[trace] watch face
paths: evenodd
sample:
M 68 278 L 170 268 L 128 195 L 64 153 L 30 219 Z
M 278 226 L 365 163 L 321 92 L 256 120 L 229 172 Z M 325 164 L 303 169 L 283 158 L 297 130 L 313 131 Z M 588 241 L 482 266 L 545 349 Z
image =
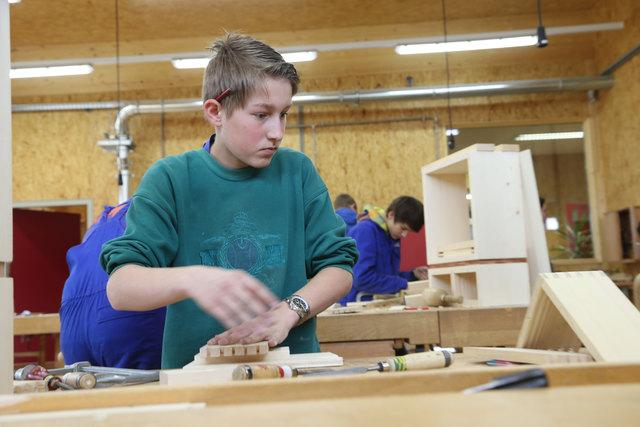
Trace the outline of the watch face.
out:
M 294 305 L 301 310 L 306 311 L 308 310 L 308 306 L 305 300 L 299 297 L 292 297 L 292 299 L 291 300 Z

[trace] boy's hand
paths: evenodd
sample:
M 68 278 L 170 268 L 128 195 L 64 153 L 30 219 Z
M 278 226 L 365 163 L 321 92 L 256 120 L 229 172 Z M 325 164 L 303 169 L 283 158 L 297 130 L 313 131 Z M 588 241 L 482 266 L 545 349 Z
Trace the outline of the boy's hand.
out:
M 223 333 L 217 335 L 208 341 L 208 345 L 224 345 L 240 343 L 247 344 L 263 341 L 268 341 L 270 347 L 276 346 L 284 341 L 292 327 L 296 325 L 299 319 L 298 314 L 289 308 L 288 304 L 281 302 L 272 310 L 242 324 L 231 328 Z
M 202 267 L 196 270 L 194 276 L 189 278 L 190 284 L 187 288 L 188 295 L 205 311 L 214 317 L 227 328 L 243 324 L 257 317 L 266 314 L 269 309 L 277 305 L 279 300 L 266 286 L 249 274 L 241 270 L 230 270 L 219 268 Z
M 422 280 L 426 280 L 429 279 L 428 271 L 428 267 L 424 266 L 420 267 L 416 267 L 412 272 L 414 276 L 418 279 Z

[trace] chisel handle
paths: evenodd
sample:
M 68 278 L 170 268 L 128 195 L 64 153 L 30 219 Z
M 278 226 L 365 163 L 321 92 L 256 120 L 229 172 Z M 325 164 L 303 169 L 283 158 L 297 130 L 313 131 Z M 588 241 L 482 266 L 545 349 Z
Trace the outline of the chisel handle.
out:
M 447 351 L 429 351 L 425 352 L 415 353 L 388 359 L 383 363 L 384 371 L 405 371 L 429 369 L 448 367 L 452 362 L 452 355 Z
M 276 365 L 254 364 L 244 364 L 238 366 L 233 370 L 232 375 L 233 380 L 246 380 L 253 379 L 276 378 L 285 378 L 297 376 L 297 370 L 286 365 Z

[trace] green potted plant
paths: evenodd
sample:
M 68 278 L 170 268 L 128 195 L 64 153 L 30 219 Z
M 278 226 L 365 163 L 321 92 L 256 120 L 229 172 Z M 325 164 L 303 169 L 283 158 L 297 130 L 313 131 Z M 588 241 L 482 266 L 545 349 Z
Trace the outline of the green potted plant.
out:
M 564 245 L 559 245 L 551 248 L 551 252 L 559 252 L 559 257 L 572 259 L 581 258 L 593 258 L 593 248 L 591 232 L 589 224 L 589 219 L 586 213 L 584 213 L 578 217 L 578 212 L 573 210 L 571 222 L 567 217 L 567 221 L 559 229 L 554 232 L 566 242 Z

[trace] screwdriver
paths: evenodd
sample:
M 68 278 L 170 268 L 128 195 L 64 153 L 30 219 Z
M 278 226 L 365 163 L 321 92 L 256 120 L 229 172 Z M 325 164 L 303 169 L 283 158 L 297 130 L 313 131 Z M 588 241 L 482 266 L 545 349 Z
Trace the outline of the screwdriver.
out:
M 352 374 L 364 373 L 375 370 L 382 372 L 415 370 L 441 368 L 450 366 L 452 362 L 451 354 L 447 351 L 429 351 L 391 358 L 378 362 L 375 366 L 366 367 L 366 366 L 334 370 L 303 370 L 284 365 L 240 365 L 234 369 L 232 376 L 234 380 L 240 380 L 270 378 L 285 378 L 294 377 L 299 375 L 312 376 L 318 376 Z

